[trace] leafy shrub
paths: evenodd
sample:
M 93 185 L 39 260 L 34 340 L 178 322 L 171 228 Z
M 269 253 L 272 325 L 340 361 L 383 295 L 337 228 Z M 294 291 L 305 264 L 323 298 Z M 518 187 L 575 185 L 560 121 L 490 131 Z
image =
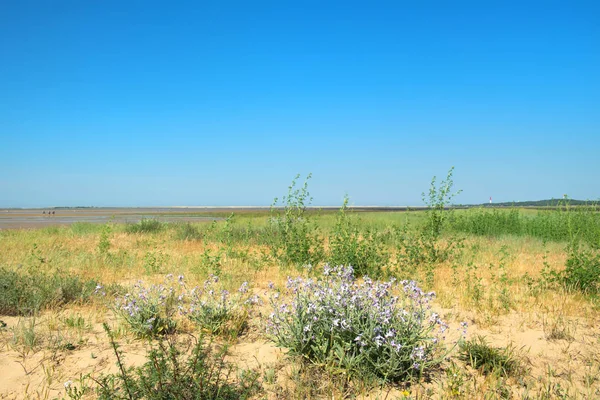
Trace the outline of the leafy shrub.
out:
M 74 222 L 70 227 L 71 230 L 74 235 L 85 235 L 98 232 L 101 228 L 101 225 L 96 224 L 88 222 L 83 222 L 77 221 L 79 222 Z
M 270 241 L 270 247 L 275 258 L 286 264 L 291 264 L 299 267 L 309 264 L 316 264 L 323 259 L 323 245 L 316 226 L 311 223 L 306 208 L 311 200 L 307 186 L 311 175 L 309 174 L 302 188 L 295 189 L 296 181 L 300 175 L 296 176 L 289 187 L 287 196 L 283 197 L 284 208 L 282 212 L 275 207 L 279 199 L 275 199 L 271 211 L 272 215 L 269 221 L 269 226 L 271 230 Z
M 433 273 L 433 266 L 452 258 L 463 246 L 463 239 L 449 234 L 442 241 L 442 232 L 452 218 L 453 211 L 445 209 L 451 204 L 453 198 L 461 192 L 452 193 L 453 183 L 453 166 L 449 171 L 446 179 L 440 182 L 439 186 L 436 185 L 436 176 L 432 180 L 428 194 L 422 193 L 423 201 L 428 207 L 426 211 L 426 221 L 423 227 L 415 232 L 405 226 L 397 231 L 397 239 L 398 263 L 401 271 L 412 273 L 419 267 L 424 265 L 430 268 L 429 272 Z M 432 276 L 428 276 L 428 281 L 432 281 Z
M 76 276 L 60 271 L 44 272 L 30 268 L 23 268 L 17 271 L 0 267 L 0 315 L 31 315 L 48 308 L 57 307 L 65 304 L 77 302 L 85 302 L 94 293 L 97 283 L 91 280 L 83 280 Z
M 195 226 L 188 222 L 187 223 L 179 224 L 177 225 L 175 237 L 179 240 L 198 240 L 202 238 L 202 234 L 200 232 Z
M 222 271 L 222 254 L 220 253 L 212 255 L 211 249 L 206 249 L 201 255 L 200 259 L 200 263 L 197 269 L 199 273 L 206 274 L 206 273 L 219 276 Z
M 171 284 L 172 278 L 168 277 L 165 285 L 152 285 L 149 287 L 144 287 L 141 281 L 134 285 L 133 290 L 121 297 L 117 298 L 114 308 L 115 312 L 124 320 L 133 333 L 140 337 L 145 337 L 150 338 L 175 332 L 177 324 L 174 318 L 177 311 L 177 299 L 174 288 Z
M 145 271 L 148 275 L 160 272 L 163 267 L 166 263 L 168 258 L 165 254 L 160 251 L 156 251 L 154 252 L 150 251 L 145 254 L 144 258 L 143 267 Z
M 424 293 L 412 282 L 402 281 L 400 297 L 393 294 L 398 285 L 392 280 L 388 282 L 375 282 L 365 276 L 363 283 L 358 283 L 355 279 L 352 267 L 332 267 L 326 266 L 322 277 L 318 280 L 288 279 L 286 296 L 275 293 L 270 299 L 273 309 L 268 325 L 268 333 L 277 345 L 288 349 L 292 355 L 300 355 L 312 362 L 328 366 L 351 374 L 393 382 L 406 381 L 429 370 L 441 361 L 441 345 L 438 337 L 446 331 L 447 325 L 439 319 L 438 315 L 430 311 L 429 302 L 435 293 Z
M 98 245 L 98 251 L 101 255 L 105 255 L 107 254 L 110 247 L 110 242 L 109 237 L 110 239 L 111 228 L 109 224 L 105 224 L 102 228 Z
M 573 289 L 581 291 L 585 293 L 595 294 L 600 292 L 600 251 L 593 248 L 584 248 L 576 242 L 570 245 L 568 249 L 568 256 L 565 269 L 559 273 L 556 273 L 556 276 L 563 285 L 569 289 Z
M 359 276 L 366 275 L 377 277 L 381 276 L 383 272 L 381 267 L 386 265 L 389 259 L 389 256 L 384 247 L 383 242 L 377 238 L 375 233 L 369 230 L 365 230 L 361 232 L 357 223 L 351 220 L 347 212 L 348 198 L 346 197 L 342 206 L 337 216 L 335 226 L 329 238 L 329 263 L 333 265 L 352 265 L 354 269 L 355 274 Z
M 195 287 L 185 295 L 189 300 L 189 304 L 182 311 L 186 315 L 202 329 L 214 334 L 230 337 L 237 337 L 247 328 L 247 324 L 249 311 L 249 306 L 256 304 L 260 301 L 257 296 L 248 297 L 248 285 L 245 281 L 236 294 L 232 295 L 226 290 L 218 286 L 219 277 L 212 275 L 204 284 L 202 289 Z
M 98 380 L 97 398 L 106 400 L 127 399 L 169 399 L 194 400 L 198 399 L 229 400 L 248 399 L 259 391 L 258 374 L 253 371 L 239 371 L 224 360 L 225 350 L 213 353 L 200 339 L 187 345 L 192 348 L 190 353 L 184 343 L 162 338 L 148 353 L 148 360 L 143 366 L 136 368 L 127 368 L 124 364 L 124 357 L 107 325 L 105 325 L 117 360 L 118 373 L 109 375 L 103 375 Z M 69 387 L 70 392 L 77 394 L 77 389 Z
M 136 224 L 127 224 L 125 227 L 125 231 L 130 234 L 137 233 L 154 233 L 162 231 L 165 225 L 156 219 L 149 219 L 143 218 L 140 222 Z
M 483 336 L 478 336 L 473 339 L 459 344 L 460 353 L 459 358 L 484 374 L 496 373 L 505 376 L 520 376 L 524 371 L 522 364 L 517 355 L 514 348 L 510 346 L 506 347 L 494 347 L 489 345 Z

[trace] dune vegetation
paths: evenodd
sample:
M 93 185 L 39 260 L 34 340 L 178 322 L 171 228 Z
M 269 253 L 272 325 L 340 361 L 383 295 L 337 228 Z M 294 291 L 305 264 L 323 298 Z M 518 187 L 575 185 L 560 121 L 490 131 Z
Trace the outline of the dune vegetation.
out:
M 354 212 L 346 200 L 336 212 L 310 209 L 308 181 L 298 186 L 296 179 L 271 211 L 228 215 L 220 221 L 200 223 L 164 223 L 159 217 L 134 224 L 86 224 L 26 230 L 0 230 L 0 398 L 128 399 L 447 398 L 600 398 L 600 214 L 594 206 L 571 205 L 536 211 L 513 208 L 448 209 L 455 196 L 451 170 L 445 181 L 434 181 L 424 197 L 428 210 L 404 212 Z

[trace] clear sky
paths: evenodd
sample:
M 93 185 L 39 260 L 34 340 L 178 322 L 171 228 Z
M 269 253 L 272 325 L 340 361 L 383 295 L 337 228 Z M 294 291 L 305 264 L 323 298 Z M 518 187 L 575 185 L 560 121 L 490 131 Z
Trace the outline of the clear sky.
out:
M 580 200 L 600 198 L 600 1 L 359 1 L 188 1 L 47 1 L 5 0 L 0 2 L 0 207 L 67 206 L 266 205 L 284 193 L 295 174 L 314 173 L 309 186 L 315 205 L 339 205 L 346 192 L 355 205 L 418 205 L 433 176 L 443 177 L 455 165 L 455 187 L 463 189 L 457 203 L 530 200 L 561 197 L 565 193 Z

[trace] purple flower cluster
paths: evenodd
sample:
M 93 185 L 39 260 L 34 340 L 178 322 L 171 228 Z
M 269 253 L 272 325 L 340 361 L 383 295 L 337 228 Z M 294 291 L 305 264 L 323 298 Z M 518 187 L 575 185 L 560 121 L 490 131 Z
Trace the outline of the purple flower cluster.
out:
M 173 330 L 176 324 L 175 315 L 178 311 L 179 315 L 185 316 L 205 329 L 213 333 L 219 333 L 227 321 L 248 311 L 249 307 L 260 303 L 260 298 L 256 295 L 250 294 L 248 282 L 244 282 L 236 293 L 232 294 L 221 286 L 217 276 L 211 275 L 201 287 L 195 287 L 189 290 L 186 287 L 184 275 L 176 277 L 170 274 L 165 277 L 165 284 L 146 286 L 140 281 L 135 284 L 130 292 L 116 300 L 115 310 L 139 336 L 153 336 L 168 329 Z
M 175 329 L 176 323 L 173 318 L 174 312 L 174 291 L 173 287 L 161 284 L 145 287 L 142 281 L 138 281 L 133 287 L 131 291 L 123 296 L 116 299 L 115 310 L 128 324 L 132 331 L 139 336 L 154 336 L 158 334 L 169 333 Z M 167 276 L 167 283 L 171 280 Z
M 187 292 L 186 296 L 189 301 L 185 306 L 180 305 L 180 313 L 184 315 L 204 329 L 206 329 L 214 334 L 222 333 L 228 321 L 241 315 L 247 314 L 248 308 L 249 307 L 260 303 L 260 298 L 256 295 L 249 295 L 249 283 L 244 281 L 237 292 L 233 294 L 219 286 L 219 278 L 212 274 L 204 283 L 202 288 L 196 287 Z
M 398 380 L 421 371 L 435 363 L 440 345 L 439 338 L 449 327 L 431 309 L 431 300 L 436 296 L 433 292 L 425 293 L 412 281 L 403 281 L 399 284 L 393 279 L 386 282 L 375 281 L 365 276 L 361 282 L 356 280 L 351 266 L 325 267 L 321 279 L 288 278 L 284 295 L 274 292 L 270 298 L 273 309 L 267 324 L 267 332 L 277 344 L 319 363 L 345 363 L 350 370 L 368 370 L 380 377 L 390 380 Z

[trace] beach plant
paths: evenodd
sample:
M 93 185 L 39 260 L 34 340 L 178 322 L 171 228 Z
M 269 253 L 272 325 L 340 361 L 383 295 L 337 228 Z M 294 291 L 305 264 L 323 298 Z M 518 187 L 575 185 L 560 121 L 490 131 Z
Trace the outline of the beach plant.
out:
M 357 276 L 367 275 L 374 278 L 380 277 L 384 272 L 382 268 L 388 263 L 389 255 L 385 248 L 383 241 L 379 239 L 374 231 L 367 229 L 360 229 L 359 221 L 355 221 L 349 213 L 348 208 L 349 199 L 346 195 L 342 206 L 336 216 L 336 222 L 329 236 L 329 247 L 328 262 L 332 265 L 352 265 Z
M 110 242 L 111 226 L 108 224 L 104 224 L 102 227 L 100 234 L 100 238 L 98 244 L 98 251 L 100 255 L 107 255 L 110 248 Z
M 249 295 L 248 283 L 244 282 L 236 293 L 231 293 L 219 285 L 219 277 L 213 274 L 204 283 L 202 287 L 195 287 L 185 293 L 186 302 L 179 310 L 203 330 L 214 335 L 219 335 L 230 338 L 236 338 L 248 328 L 248 319 L 251 307 L 261 302 L 257 295 Z
M 356 280 L 353 268 L 341 266 L 332 268 L 326 264 L 322 275 L 316 279 L 289 278 L 284 292 L 275 291 L 270 298 L 272 308 L 267 327 L 268 336 L 279 346 L 288 349 L 290 355 L 298 355 L 313 363 L 325 366 L 335 371 L 363 378 L 367 381 L 406 382 L 427 372 L 439 364 L 446 354 L 441 341 L 448 327 L 430 307 L 430 303 L 436 294 L 423 292 L 414 281 L 374 281 L 367 277 L 360 281 Z
M 162 231 L 166 226 L 157 219 L 153 218 L 142 218 L 139 222 L 134 224 L 130 223 L 125 226 L 125 232 L 130 234 L 139 233 L 154 233 Z
M 142 281 L 137 282 L 130 291 L 123 296 L 117 297 L 113 308 L 115 312 L 126 324 L 131 331 L 137 336 L 143 338 L 151 338 L 175 332 L 177 325 L 175 317 L 178 310 L 178 303 L 179 299 L 175 290 L 172 276 L 168 274 L 164 284 L 145 286 Z
M 523 364 L 514 346 L 498 347 L 491 346 L 483 336 L 477 336 L 470 340 L 461 342 L 459 346 L 459 358 L 482 373 L 486 375 L 494 373 L 504 376 L 520 376 L 525 372 Z
M 209 274 L 213 275 L 220 276 L 222 271 L 222 255 L 220 252 L 214 255 L 212 254 L 211 249 L 207 249 L 200 255 L 200 263 L 197 269 L 201 272 L 205 274 Z
M 312 200 L 308 191 L 308 181 L 311 177 L 310 173 L 301 188 L 295 187 L 300 175 L 296 175 L 288 189 L 288 194 L 282 198 L 283 209 L 278 208 L 279 200 L 275 198 L 271 208 L 271 216 L 269 220 L 270 234 L 270 245 L 273 256 L 284 264 L 293 265 L 300 268 L 308 264 L 316 264 L 322 260 L 324 255 L 323 243 L 317 227 L 311 220 L 307 210 Z
M 175 235 L 176 239 L 181 240 L 197 240 L 202 239 L 203 235 L 202 234 L 197 227 L 188 222 L 184 223 L 178 224 L 176 228 Z
M 98 282 L 91 280 L 86 280 L 61 270 L 43 271 L 35 267 L 23 266 L 17 270 L 0 267 L 0 315 L 34 315 L 43 310 L 58 307 L 70 303 L 82 303 L 88 301 L 94 292 Z
M 143 263 L 143 267 L 147 275 L 159 273 L 160 271 L 166 263 L 167 259 L 166 255 L 160 251 L 150 251 L 145 254 Z
M 238 291 L 232 294 L 221 285 L 218 276 L 212 275 L 206 280 L 202 286 L 188 289 L 183 275 L 176 277 L 170 274 L 165 277 L 164 283 L 156 285 L 146 285 L 141 281 L 135 284 L 131 290 L 123 296 L 118 297 L 113 308 L 135 335 L 142 338 L 156 338 L 176 332 L 179 317 L 186 317 L 204 332 L 213 335 L 218 335 L 228 338 L 236 338 L 247 329 L 249 315 L 253 306 L 260 303 L 259 296 L 249 293 L 247 281 L 242 284 Z
M 226 347 L 219 351 L 215 351 L 200 338 L 191 337 L 187 342 L 173 337 L 162 337 L 152 343 L 147 355 L 148 361 L 140 367 L 126 367 L 125 357 L 108 326 L 105 323 L 104 327 L 108 335 L 117 363 L 118 371 L 113 374 L 106 374 L 94 379 L 98 385 L 96 395 L 98 399 L 109 400 L 124 399 L 128 400 L 143 399 L 157 400 L 170 399 L 193 400 L 230 400 L 247 399 L 259 392 L 258 373 L 251 370 L 240 370 L 225 361 Z M 79 393 L 72 389 L 67 393 Z
M 555 288 L 560 287 L 570 291 L 578 291 L 591 296 L 593 298 L 600 294 L 600 238 L 595 242 L 587 242 L 581 235 L 578 230 L 571 232 L 571 236 L 566 248 L 567 257 L 564 270 L 558 270 L 550 266 L 547 261 L 547 254 L 544 255 L 544 268 L 539 279 L 531 285 L 533 293 L 538 292 L 543 288 Z
M 448 172 L 446 179 L 437 184 L 435 175 L 432 179 L 428 193 L 422 193 L 422 198 L 427 207 L 425 211 L 426 216 L 424 225 L 418 229 L 410 229 L 408 224 L 397 230 L 397 256 L 399 272 L 407 271 L 411 273 L 416 271 L 420 267 L 426 267 L 428 275 L 427 279 L 430 286 L 432 286 L 434 267 L 438 264 L 454 257 L 463 247 L 464 238 L 449 234 L 442 237 L 445 228 L 452 219 L 453 210 L 448 208 L 452 203 L 454 197 L 461 193 L 461 191 L 453 192 L 453 176 L 454 166 Z
M 600 293 L 600 247 L 596 246 L 588 246 L 582 245 L 578 240 L 573 240 L 569 245 L 567 249 L 568 257 L 566 261 L 565 269 L 559 272 L 555 272 L 556 281 L 561 282 L 568 290 L 577 290 L 589 294 L 596 294 Z

